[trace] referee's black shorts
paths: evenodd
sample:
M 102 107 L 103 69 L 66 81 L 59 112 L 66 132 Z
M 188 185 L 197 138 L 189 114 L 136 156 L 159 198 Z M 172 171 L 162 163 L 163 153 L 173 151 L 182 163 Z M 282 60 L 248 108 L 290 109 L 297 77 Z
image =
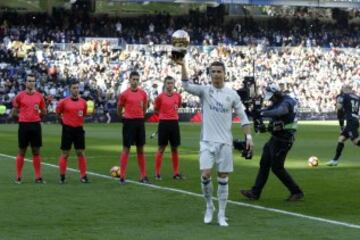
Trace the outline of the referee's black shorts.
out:
M 143 118 L 139 119 L 125 119 L 124 117 L 123 122 L 122 136 L 123 138 L 123 146 L 130 148 L 131 145 L 142 146 L 146 145 L 145 144 L 145 127 L 144 120 Z
M 76 150 L 84 150 L 85 148 L 85 132 L 82 126 L 80 127 L 72 127 L 67 125 L 63 125 L 62 128 L 61 148 L 61 150 L 62 150 L 66 151 L 71 149 L 72 145 L 73 143 Z
M 181 144 L 180 133 L 179 124 L 178 120 L 160 120 L 159 124 L 158 125 L 158 145 L 160 146 L 164 146 L 168 145 L 168 142 L 170 142 L 170 146 L 173 147 L 177 147 Z
M 24 149 L 28 147 L 30 143 L 32 148 L 38 148 L 42 146 L 42 133 L 41 126 L 40 122 L 19 122 L 18 137 L 18 146 L 20 149 Z

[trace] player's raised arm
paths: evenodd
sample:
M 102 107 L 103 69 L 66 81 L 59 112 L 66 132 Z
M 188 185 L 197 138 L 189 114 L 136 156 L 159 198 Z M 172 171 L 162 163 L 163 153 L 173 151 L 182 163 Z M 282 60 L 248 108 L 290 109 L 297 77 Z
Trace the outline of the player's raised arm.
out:
M 203 92 L 203 86 L 190 83 L 187 71 L 186 64 L 184 59 L 173 59 L 173 61 L 177 64 L 181 66 L 181 72 L 182 78 L 181 76 L 182 82 L 182 86 L 184 89 L 186 91 L 192 94 L 197 96 L 201 96 Z

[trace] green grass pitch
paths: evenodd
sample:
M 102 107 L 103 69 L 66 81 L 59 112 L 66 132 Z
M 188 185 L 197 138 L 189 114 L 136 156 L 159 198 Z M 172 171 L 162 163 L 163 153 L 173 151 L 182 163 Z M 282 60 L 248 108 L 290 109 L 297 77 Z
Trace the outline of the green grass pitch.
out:
M 23 185 L 14 185 L 15 161 L 6 155 L 15 156 L 17 149 L 17 125 L 0 125 L 0 153 L 5 155 L 0 156 L 0 240 L 17 239 L 132 239 L 136 240 L 145 239 L 240 239 L 253 240 L 302 239 L 360 239 L 360 149 L 347 141 L 339 167 L 328 167 L 324 164 L 333 156 L 340 128 L 334 124 L 319 124 L 322 122 L 310 122 L 299 126 L 296 142 L 287 159 L 286 166 L 305 192 L 305 198 L 302 202 L 288 203 L 283 200 L 289 195 L 285 188 L 272 173 L 260 200 L 255 202 L 248 201 L 240 196 L 239 191 L 252 185 L 256 175 L 262 146 L 268 138 L 267 134 L 253 135 L 256 146 L 254 158 L 249 162 L 241 158 L 239 153 L 235 152 L 235 171 L 230 177 L 230 198 L 235 203 L 229 203 L 227 210 L 230 227 L 221 229 L 216 223 L 209 225 L 203 225 L 204 200 L 197 195 L 192 195 L 130 183 L 124 186 L 114 180 L 101 176 L 90 175 L 91 184 L 80 184 L 78 172 L 69 172 L 68 185 L 58 185 L 58 169 L 50 166 L 42 166 L 43 175 L 47 182 L 46 186 L 33 184 L 33 171 L 31 162 L 25 162 Z M 181 171 L 187 178 L 183 181 L 176 181 L 172 179 L 170 155 L 168 149 L 165 153 L 162 170 L 163 181 L 154 181 L 154 156 L 157 146 L 157 141 L 147 138 L 146 153 L 148 174 L 152 182 L 159 186 L 199 194 L 200 190 L 198 163 L 198 147 L 200 126 L 196 124 L 181 124 L 182 142 L 180 149 L 180 163 Z M 108 176 L 108 172 L 111 167 L 119 164 L 118 160 L 121 149 L 121 124 L 104 125 L 98 124 L 87 124 L 85 128 L 89 171 Z M 60 126 L 43 124 L 43 145 L 42 152 L 43 162 L 56 164 L 60 153 L 59 146 L 61 130 Z M 132 148 L 127 174 L 129 179 L 137 181 L 139 176 L 135 155 Z M 320 158 L 320 166 L 316 168 L 307 167 L 307 160 L 312 154 Z M 77 161 L 73 152 L 69 161 L 69 167 L 77 169 Z M 303 215 L 292 216 L 267 210 L 269 208 Z M 266 208 L 262 210 L 240 205 L 235 202 L 262 206 Z M 147 123 L 147 136 L 156 129 L 156 125 Z M 234 136 L 241 136 L 240 126 L 236 123 L 233 130 Z M 307 216 L 337 221 L 332 223 L 306 218 Z M 350 225 L 338 225 L 339 221 Z M 26 158 L 32 158 L 29 151 Z M 214 180 L 215 194 L 217 185 Z

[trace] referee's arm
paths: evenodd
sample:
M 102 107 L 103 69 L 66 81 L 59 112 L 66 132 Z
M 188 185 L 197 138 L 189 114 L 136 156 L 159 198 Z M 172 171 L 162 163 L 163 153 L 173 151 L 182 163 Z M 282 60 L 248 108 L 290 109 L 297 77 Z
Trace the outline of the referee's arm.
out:
M 42 97 L 40 104 L 40 109 L 39 113 L 41 118 L 45 116 L 47 113 L 47 107 L 46 103 L 44 99 L 44 97 Z
M 117 110 L 117 115 L 121 118 L 122 117 L 123 107 L 118 105 Z
M 18 108 L 17 107 L 13 107 L 12 110 L 12 115 L 15 119 L 18 115 Z

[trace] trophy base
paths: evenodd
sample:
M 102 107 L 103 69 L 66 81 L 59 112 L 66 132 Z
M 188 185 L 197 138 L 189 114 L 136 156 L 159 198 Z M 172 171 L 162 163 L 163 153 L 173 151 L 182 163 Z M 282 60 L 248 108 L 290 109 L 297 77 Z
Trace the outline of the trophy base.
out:
M 183 59 L 185 56 L 186 52 L 182 51 L 173 51 L 175 50 L 171 51 L 171 55 L 173 59 Z

